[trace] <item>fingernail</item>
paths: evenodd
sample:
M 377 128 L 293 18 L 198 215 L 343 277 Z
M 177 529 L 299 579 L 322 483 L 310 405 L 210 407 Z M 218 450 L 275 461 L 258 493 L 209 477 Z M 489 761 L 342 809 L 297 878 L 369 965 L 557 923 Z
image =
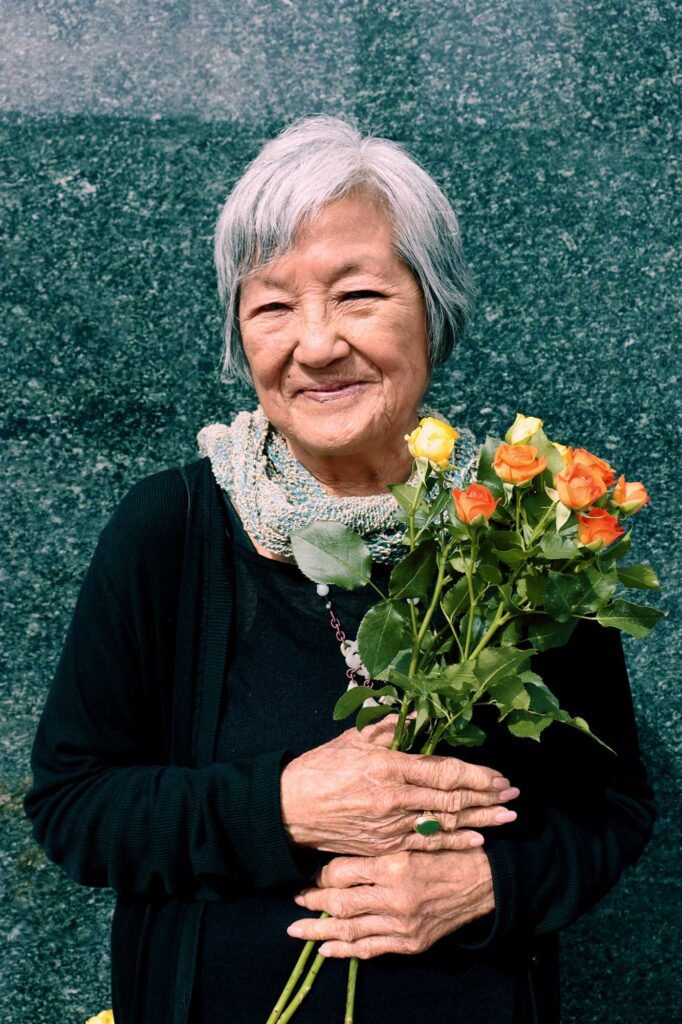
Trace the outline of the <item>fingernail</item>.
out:
M 520 795 L 520 790 L 516 787 L 510 787 L 504 790 L 499 794 L 499 800 L 504 801 L 515 799 Z
M 471 837 L 468 844 L 472 847 L 476 847 L 484 845 L 485 841 L 483 835 L 477 834 Z
M 515 811 L 509 809 L 505 809 L 498 812 L 495 816 L 495 820 L 500 823 L 505 823 L 510 822 L 516 819 L 517 815 Z
M 508 779 L 501 777 L 495 777 L 492 782 L 492 788 L 496 790 L 503 790 L 508 788 L 510 784 Z
M 301 927 L 297 925 L 290 925 L 287 929 L 287 931 L 290 936 L 299 938 L 302 937 L 303 931 Z
M 330 949 L 327 945 L 323 945 L 319 947 L 318 952 L 319 955 L 326 956 L 330 955 Z
M 294 897 L 294 902 L 295 902 L 299 905 L 303 905 L 304 901 L 303 896 L 299 894 Z

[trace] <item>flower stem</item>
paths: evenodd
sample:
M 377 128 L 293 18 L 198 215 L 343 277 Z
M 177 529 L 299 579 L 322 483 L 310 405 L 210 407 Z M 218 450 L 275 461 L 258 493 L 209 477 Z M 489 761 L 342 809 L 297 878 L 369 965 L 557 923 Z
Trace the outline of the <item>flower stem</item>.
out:
M 316 939 L 306 942 L 302 951 L 286 984 L 275 1006 L 266 1023 L 267 1024 L 276 1024 L 280 1021 L 280 1017 L 302 973 L 306 963 L 315 944 Z M 321 912 L 320 919 L 331 916 L 326 912 Z
M 275 1018 L 278 1024 L 285 1024 L 289 1021 L 301 1004 L 304 998 L 308 995 L 319 972 L 326 958 L 318 954 L 312 964 L 298 991 L 283 1013 L 279 1018 Z
M 358 957 L 351 957 L 349 964 L 347 994 L 344 1024 L 353 1024 L 354 1020 L 354 1008 L 356 984 L 358 965 Z

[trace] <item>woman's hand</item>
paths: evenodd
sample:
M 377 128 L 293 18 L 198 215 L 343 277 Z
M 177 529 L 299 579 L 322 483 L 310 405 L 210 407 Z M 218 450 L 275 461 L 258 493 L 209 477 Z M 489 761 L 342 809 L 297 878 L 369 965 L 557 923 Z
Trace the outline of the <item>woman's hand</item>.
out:
M 311 911 L 325 911 L 332 916 L 324 919 L 304 918 L 296 920 L 288 929 L 289 935 L 307 940 L 325 940 L 319 952 L 326 956 L 368 958 L 387 953 L 413 954 L 423 952 L 440 938 L 495 909 L 491 873 L 486 854 L 482 850 L 407 852 L 376 857 L 337 857 L 318 872 L 318 887 L 304 890 L 295 902 Z
M 360 732 L 355 728 L 291 761 L 281 775 L 281 802 L 283 821 L 293 844 L 339 853 L 374 856 L 406 850 L 459 850 L 482 845 L 483 837 L 471 828 L 489 827 L 514 820 L 516 813 L 500 805 L 520 795 L 518 790 L 491 768 L 472 765 L 452 757 L 426 756 L 390 751 L 397 716 L 390 715 L 379 724 L 367 726 Z M 423 836 L 414 831 L 415 820 L 423 811 L 436 813 L 443 827 L 435 835 Z

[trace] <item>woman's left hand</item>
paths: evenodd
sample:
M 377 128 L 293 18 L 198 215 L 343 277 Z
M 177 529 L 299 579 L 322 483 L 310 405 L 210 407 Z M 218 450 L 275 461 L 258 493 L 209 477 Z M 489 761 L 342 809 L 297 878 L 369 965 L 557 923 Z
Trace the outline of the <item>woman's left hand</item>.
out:
M 326 956 L 369 958 L 386 953 L 413 954 L 423 952 L 443 936 L 492 911 L 494 903 L 490 866 L 483 848 L 460 851 L 407 851 L 374 857 L 336 857 L 318 872 L 318 886 L 303 891 L 295 902 L 311 911 L 326 911 L 330 918 L 300 918 L 287 929 L 290 935 L 307 940 L 325 940 L 319 952 Z

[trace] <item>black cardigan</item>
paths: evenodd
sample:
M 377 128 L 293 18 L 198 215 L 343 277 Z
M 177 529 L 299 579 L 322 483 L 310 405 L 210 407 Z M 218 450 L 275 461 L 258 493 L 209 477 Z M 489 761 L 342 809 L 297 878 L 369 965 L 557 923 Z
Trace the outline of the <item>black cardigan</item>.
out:
M 82 885 L 114 887 L 118 896 L 112 931 L 113 1004 L 116 1024 L 187 1024 L 202 912 L 206 900 L 218 900 L 243 881 L 262 888 L 309 880 L 310 861 L 290 848 L 280 817 L 279 776 L 289 752 L 277 751 L 230 763 L 214 763 L 214 748 L 228 652 L 231 609 L 231 550 L 224 505 L 207 459 L 142 480 L 124 499 L 102 533 L 84 583 L 36 737 L 32 756 L 33 784 L 24 804 L 36 838 L 49 856 Z M 578 630 L 571 646 L 537 657 L 538 667 L 570 712 L 583 715 L 620 756 L 607 754 L 578 732 L 554 725 L 541 744 L 512 739 L 500 731 L 471 758 L 507 772 L 522 789 L 518 822 L 502 830 L 489 830 L 486 845 L 493 873 L 496 909 L 490 917 L 461 932 L 462 948 L 485 957 L 513 957 L 530 976 L 529 1001 L 539 1022 L 559 1020 L 554 934 L 595 903 L 643 849 L 654 821 L 651 795 L 639 755 L 626 671 L 618 631 L 588 624 Z

